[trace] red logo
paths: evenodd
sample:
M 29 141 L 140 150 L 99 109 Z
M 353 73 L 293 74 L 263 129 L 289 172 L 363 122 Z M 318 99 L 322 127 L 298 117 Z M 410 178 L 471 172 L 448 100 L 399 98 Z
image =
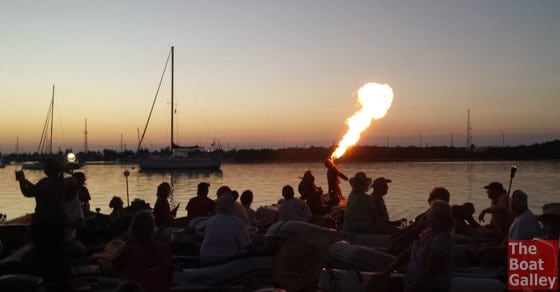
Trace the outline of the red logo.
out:
M 544 240 L 536 239 L 534 240 L 512 240 L 508 241 L 508 290 L 521 290 L 525 289 L 540 290 L 558 290 L 558 240 Z

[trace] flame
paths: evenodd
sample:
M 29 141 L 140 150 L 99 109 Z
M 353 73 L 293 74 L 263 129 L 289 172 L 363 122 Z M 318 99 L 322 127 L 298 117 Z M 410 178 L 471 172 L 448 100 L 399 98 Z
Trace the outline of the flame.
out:
M 386 84 L 371 83 L 367 83 L 358 90 L 358 102 L 361 104 L 362 108 L 346 120 L 346 124 L 348 125 L 348 130 L 347 132 L 340 141 L 337 148 L 331 155 L 332 160 L 342 157 L 349 147 L 353 146 L 359 141 L 361 133 L 370 126 L 373 119 L 380 119 L 385 116 L 392 103 L 393 97 L 393 92 L 390 86 Z

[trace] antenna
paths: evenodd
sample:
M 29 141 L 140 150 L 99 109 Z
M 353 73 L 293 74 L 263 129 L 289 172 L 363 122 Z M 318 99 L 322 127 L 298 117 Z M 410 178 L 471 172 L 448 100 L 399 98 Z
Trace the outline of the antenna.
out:
M 472 133 L 472 129 L 470 119 L 470 109 L 468 109 L 467 112 L 467 133 L 466 142 L 466 146 L 469 147 L 472 145 L 472 138 L 473 140 Z

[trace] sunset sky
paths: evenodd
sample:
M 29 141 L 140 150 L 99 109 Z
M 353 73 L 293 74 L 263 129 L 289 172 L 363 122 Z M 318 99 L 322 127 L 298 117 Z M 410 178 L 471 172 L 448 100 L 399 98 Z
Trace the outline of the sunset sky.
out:
M 391 85 L 395 98 L 386 116 L 367 129 L 359 143 L 363 145 L 445 145 L 464 146 L 466 142 L 467 112 L 470 108 L 473 142 L 478 146 L 531 144 L 560 138 L 560 1 L 553 0 L 351 1 L 309 0 L 255 1 L 1 1 L 0 9 L 0 153 L 13 153 L 19 140 L 19 152 L 34 152 L 37 148 L 51 97 L 51 86 L 55 86 L 54 148 L 84 150 L 84 125 L 87 118 L 89 150 L 120 149 L 121 141 L 129 149 L 137 149 L 138 134 L 144 127 L 170 47 L 175 46 L 175 83 L 178 141 L 182 144 L 208 146 L 215 138 L 225 148 L 327 146 L 337 142 L 346 132 L 345 119 L 358 110 L 355 93 L 364 83 L 373 82 Z M 144 145 L 156 149 L 169 143 L 169 84 L 168 80 L 162 85 Z

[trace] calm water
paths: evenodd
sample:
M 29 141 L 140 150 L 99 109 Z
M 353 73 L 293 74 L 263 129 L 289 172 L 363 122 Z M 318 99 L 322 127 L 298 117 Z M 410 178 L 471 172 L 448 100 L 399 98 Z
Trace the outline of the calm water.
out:
M 530 209 L 536 214 L 540 214 L 542 205 L 547 202 L 560 201 L 558 195 L 560 188 L 560 161 L 524 161 L 520 162 L 502 161 L 500 162 L 404 162 L 382 163 L 340 163 L 340 169 L 350 177 L 358 171 L 364 171 L 371 177 L 384 176 L 392 180 L 386 202 L 391 218 L 411 218 L 427 208 L 427 193 L 435 186 L 443 186 L 451 190 L 451 204 L 458 204 L 467 201 L 473 202 L 478 212 L 490 204 L 483 186 L 494 180 L 500 181 L 508 189 L 510 169 L 513 164 L 519 168 L 512 184 L 512 190 L 521 189 L 528 193 Z M 188 199 L 196 195 L 196 185 L 202 181 L 210 182 L 210 197 L 215 198 L 215 190 L 222 185 L 227 185 L 241 192 L 246 189 L 251 189 L 255 195 L 253 207 L 272 204 L 281 197 L 280 190 L 286 184 L 290 184 L 296 188 L 300 177 L 309 168 L 315 175 L 317 184 L 326 190 L 326 168 L 320 163 L 268 163 L 264 164 L 223 164 L 221 172 L 147 172 L 139 171 L 136 165 L 86 165 L 80 170 L 86 174 L 88 187 L 92 196 L 91 209 L 100 208 L 102 213 L 110 213 L 108 202 L 112 196 L 117 195 L 127 201 L 127 187 L 123 172 L 128 169 L 131 173 L 128 179 L 128 190 L 130 201 L 137 197 L 149 202 L 153 207 L 157 185 L 163 181 L 170 181 L 174 188 L 172 204 L 181 203 L 179 216 L 186 215 L 184 208 Z M 22 197 L 13 172 L 21 167 L 16 165 L 8 165 L 0 171 L 0 212 L 8 215 L 9 219 L 34 211 L 34 199 Z M 25 170 L 26 176 L 32 182 L 38 181 L 43 175 L 42 171 Z M 350 186 L 343 180 L 342 189 L 345 194 L 349 194 Z

